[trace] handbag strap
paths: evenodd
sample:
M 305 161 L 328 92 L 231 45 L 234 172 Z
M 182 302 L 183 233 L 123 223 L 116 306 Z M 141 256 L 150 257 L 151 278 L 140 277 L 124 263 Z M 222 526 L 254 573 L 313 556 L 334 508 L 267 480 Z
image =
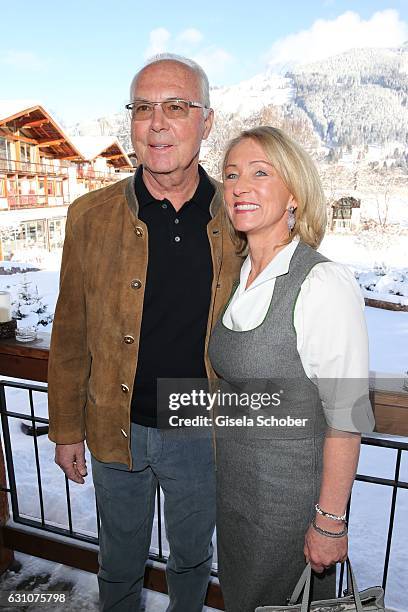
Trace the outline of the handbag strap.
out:
M 288 601 L 288 605 L 295 605 L 297 602 L 303 590 L 304 590 L 304 594 L 308 590 L 307 599 L 309 598 L 311 581 L 311 567 L 310 563 L 308 563 L 302 573 L 297 583 L 289 600 Z
M 302 573 L 298 581 L 288 602 L 288 605 L 295 605 L 297 602 L 303 590 L 303 593 L 300 612 L 310 612 L 309 600 L 310 594 L 312 572 L 310 563 L 308 563 Z M 352 569 L 350 561 L 348 557 L 346 561 L 347 567 L 347 573 L 348 583 L 352 588 L 352 593 L 357 612 L 363 612 L 363 609 L 354 573 Z
M 353 595 L 356 608 L 357 612 L 363 612 L 363 609 L 360 597 L 357 583 L 351 564 L 350 560 L 347 556 L 346 562 L 347 568 L 347 590 L 349 591 L 351 584 L 351 594 Z

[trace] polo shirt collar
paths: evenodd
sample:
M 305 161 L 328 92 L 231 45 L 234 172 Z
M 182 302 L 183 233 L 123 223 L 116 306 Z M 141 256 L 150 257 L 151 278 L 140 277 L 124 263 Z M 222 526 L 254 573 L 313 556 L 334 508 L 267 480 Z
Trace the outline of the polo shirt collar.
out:
M 147 188 L 144 182 L 143 177 L 143 167 L 141 164 L 137 169 L 135 174 L 134 183 L 134 187 L 137 200 L 139 205 L 139 209 L 143 208 L 148 204 L 157 201 L 150 193 Z
M 209 207 L 215 192 L 215 189 L 204 169 L 199 164 L 198 168 L 199 174 L 199 182 L 193 195 L 189 201 L 193 202 L 202 210 L 207 213 L 209 212 Z M 151 195 L 144 182 L 143 177 L 143 167 L 141 164 L 136 171 L 135 175 L 134 184 L 135 193 L 140 209 L 153 202 L 161 201 Z

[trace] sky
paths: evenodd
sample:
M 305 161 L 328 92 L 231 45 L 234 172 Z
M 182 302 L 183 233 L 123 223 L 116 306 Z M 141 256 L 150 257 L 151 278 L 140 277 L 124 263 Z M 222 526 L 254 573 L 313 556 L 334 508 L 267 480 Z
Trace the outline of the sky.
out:
M 142 2 L 138 0 L 120 0 L 117 4 L 110 0 L 73 0 L 63 3 L 47 0 L 37 2 L 0 0 L 1 29 L 0 44 L 0 99 L 27 100 L 38 101 L 62 123 L 66 125 L 118 112 L 128 100 L 129 84 L 134 74 L 152 54 L 168 51 L 192 57 L 204 67 L 212 85 L 230 85 L 252 77 L 268 69 L 282 72 L 294 64 L 314 61 L 357 47 L 397 47 L 408 41 L 408 0 L 281 0 L 233 1 L 207 0 L 198 3 L 184 0 Z

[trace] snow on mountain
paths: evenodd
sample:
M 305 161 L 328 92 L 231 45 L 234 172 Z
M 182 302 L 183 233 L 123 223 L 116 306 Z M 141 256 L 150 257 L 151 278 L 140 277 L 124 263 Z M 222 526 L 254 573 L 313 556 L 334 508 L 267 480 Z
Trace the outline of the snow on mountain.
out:
M 399 158 L 394 161 L 402 167 L 408 166 L 408 44 L 399 48 L 387 49 L 356 49 L 311 64 L 298 66 L 284 76 L 268 70 L 249 79 L 231 86 L 213 87 L 210 92 L 212 106 L 216 112 L 216 129 L 226 132 L 231 131 L 231 125 L 224 127 L 221 123 L 231 123 L 238 127 L 249 119 L 251 124 L 267 120 L 286 129 L 288 125 L 274 121 L 276 116 L 305 125 L 309 122 L 314 141 L 307 135 L 308 140 L 315 148 L 322 145 L 334 149 L 345 147 L 386 147 L 388 152 L 379 151 L 378 160 L 390 157 L 389 142 L 397 143 L 394 149 L 399 149 Z M 116 135 L 126 150 L 131 151 L 128 119 L 123 110 L 116 114 L 71 126 L 70 135 Z M 262 113 L 265 108 L 274 111 L 269 113 Z
M 393 72 L 398 73 L 402 73 L 406 72 L 408 57 L 408 46 L 403 45 L 402 47 L 390 48 L 367 48 L 353 49 L 317 62 L 301 65 L 297 67 L 292 71 L 295 73 L 307 73 L 311 74 L 316 73 L 329 75 L 335 78 L 341 76 L 354 74 L 361 75 L 371 75 L 374 73 L 385 75 Z
M 251 115 L 258 111 L 264 106 L 289 104 L 292 100 L 295 93 L 290 79 L 284 77 L 280 75 L 271 73 L 265 73 L 256 75 L 250 79 L 229 87 L 224 87 L 212 88 L 210 92 L 211 104 L 215 110 L 224 114 L 238 114 L 243 118 Z
M 394 49 L 355 49 L 322 61 L 298 67 L 288 75 L 292 78 L 296 93 L 295 103 L 303 109 L 311 119 L 316 130 L 324 142 L 333 147 L 375 144 L 384 144 L 392 140 L 408 143 L 408 46 Z

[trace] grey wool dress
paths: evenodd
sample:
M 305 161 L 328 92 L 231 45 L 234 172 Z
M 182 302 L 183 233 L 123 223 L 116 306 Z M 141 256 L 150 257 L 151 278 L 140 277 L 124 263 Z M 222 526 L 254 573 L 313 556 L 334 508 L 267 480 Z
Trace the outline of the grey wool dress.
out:
M 300 241 L 291 260 L 288 273 L 277 277 L 272 299 L 264 321 L 257 327 L 248 331 L 234 331 L 227 328 L 220 319 L 214 327 L 209 349 L 210 358 L 217 375 L 232 389 L 258 391 L 273 390 L 279 393 L 280 405 L 258 410 L 245 409 L 248 419 L 252 418 L 254 425 L 216 427 L 217 492 L 217 538 L 220 581 L 227 612 L 253 612 L 256 606 L 285 604 L 305 566 L 303 550 L 305 534 L 315 513 L 314 506 L 319 497 L 324 437 L 327 426 L 317 388 L 305 374 L 297 348 L 293 317 L 296 300 L 303 282 L 313 266 L 328 260 Z M 314 575 L 313 600 L 335 597 L 335 567 L 321 576 Z M 273 425 L 258 426 L 258 416 L 275 417 L 274 423 L 289 422 L 289 426 Z M 290 426 L 288 416 L 301 422 L 303 426 Z M 237 404 L 237 413 L 243 410 Z

